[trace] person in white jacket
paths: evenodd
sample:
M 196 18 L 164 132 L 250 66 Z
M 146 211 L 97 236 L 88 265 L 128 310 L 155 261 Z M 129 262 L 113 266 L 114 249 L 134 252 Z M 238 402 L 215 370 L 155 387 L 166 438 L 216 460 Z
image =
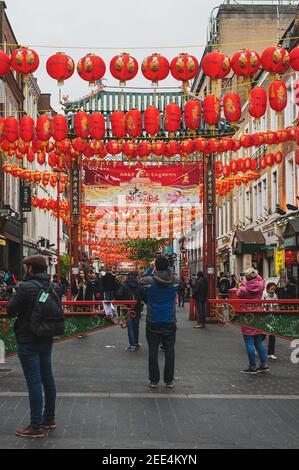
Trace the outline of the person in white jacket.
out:
M 269 282 L 266 286 L 262 299 L 265 300 L 273 300 L 274 302 L 278 299 L 276 293 L 276 284 L 273 282 Z M 275 354 L 275 336 L 273 335 L 269 335 L 268 348 L 268 358 L 269 358 L 276 361 L 277 357 Z M 277 309 L 277 304 L 273 303 L 275 304 L 265 304 L 265 308 L 268 310 L 273 310 Z M 265 339 L 267 335 L 263 335 L 263 339 Z

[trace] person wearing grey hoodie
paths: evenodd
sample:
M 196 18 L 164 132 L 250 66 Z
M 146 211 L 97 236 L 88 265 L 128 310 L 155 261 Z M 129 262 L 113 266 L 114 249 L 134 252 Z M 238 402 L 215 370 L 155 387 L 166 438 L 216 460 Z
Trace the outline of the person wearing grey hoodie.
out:
M 162 343 L 165 355 L 164 380 L 167 388 L 173 388 L 175 355 L 176 319 L 176 299 L 177 291 L 180 281 L 176 275 L 169 272 L 169 264 L 167 258 L 163 256 L 159 256 L 155 261 L 155 265 L 153 275 L 142 278 L 140 282 L 142 286 L 146 289 L 147 317 L 146 318 L 146 334 L 149 350 L 149 388 L 156 388 L 160 380 L 160 373 L 158 359 L 158 354 L 160 342 Z

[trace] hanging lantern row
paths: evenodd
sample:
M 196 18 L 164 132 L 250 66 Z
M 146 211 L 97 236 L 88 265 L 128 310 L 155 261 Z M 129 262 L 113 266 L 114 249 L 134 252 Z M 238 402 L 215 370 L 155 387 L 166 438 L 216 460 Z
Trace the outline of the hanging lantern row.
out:
M 25 169 L 8 163 L 5 163 L 2 167 L 4 172 L 22 180 L 32 181 L 37 184 L 42 183 L 43 185 L 47 185 L 50 183 L 51 186 L 54 187 L 58 184 L 59 180 L 62 185 L 65 185 L 67 181 L 67 174 L 60 174 L 58 180 L 58 176 L 54 173 L 35 171 L 29 169 Z
M 284 158 L 283 153 L 279 150 L 278 152 L 266 154 L 258 159 L 248 157 L 244 158 L 232 159 L 225 165 L 220 161 L 215 162 L 215 174 L 217 178 L 222 176 L 225 178 L 232 176 L 230 175 L 236 176 L 239 172 L 243 173 L 247 173 L 249 171 L 257 171 L 259 161 L 259 169 L 263 170 L 276 164 L 282 163 Z
M 289 67 L 299 72 L 299 46 L 292 49 L 290 53 L 278 44 L 265 49 L 260 56 L 256 51 L 247 49 L 238 50 L 231 58 L 219 51 L 214 51 L 205 55 L 201 64 L 203 72 L 213 80 L 221 79 L 227 76 L 231 70 L 238 76 L 246 78 L 253 76 L 261 68 L 272 74 L 284 74 Z M 199 73 L 199 64 L 196 57 L 187 53 L 180 53 L 169 62 L 165 57 L 157 53 L 153 53 L 143 60 L 141 67 L 142 74 L 155 86 L 167 77 L 170 72 L 174 78 L 182 82 L 183 88 L 189 87 L 189 82 Z M 4 51 L 0 51 L 0 77 L 8 74 L 11 68 L 26 78 L 37 70 L 39 63 L 39 56 L 32 48 L 22 47 L 14 50 L 10 57 Z M 111 75 L 119 81 L 122 86 L 138 74 L 138 63 L 136 59 L 126 52 L 122 52 L 111 59 L 109 67 Z M 75 73 L 75 62 L 70 56 L 62 52 L 58 52 L 48 58 L 46 65 L 47 73 L 61 85 Z M 91 85 L 103 78 L 106 72 L 106 65 L 102 58 L 94 54 L 89 53 L 80 59 L 77 64 L 77 71 L 79 76 Z
M 130 159 L 145 158 L 154 155 L 158 157 L 164 156 L 170 158 L 179 155 L 185 157 L 197 153 L 209 154 L 214 153 L 222 154 L 231 151 L 236 152 L 241 148 L 247 148 L 258 147 L 262 145 L 274 145 L 288 141 L 296 141 L 299 145 L 299 127 L 292 127 L 274 132 L 262 132 L 254 134 L 244 134 L 239 139 L 228 137 L 220 139 L 212 138 L 208 139 L 201 137 L 191 139 L 163 141 L 157 140 L 152 141 L 144 140 L 138 142 L 137 140 L 129 141 L 111 140 L 106 143 L 102 140 L 96 140 L 88 141 L 80 137 L 75 138 L 71 140 L 67 138 L 57 142 L 42 141 L 35 139 L 30 143 L 19 139 L 15 142 L 10 142 L 6 139 L 0 141 L 0 147 L 6 157 L 16 156 L 20 160 L 26 157 L 29 163 L 36 161 L 41 165 L 48 163 L 51 168 L 56 167 L 60 169 L 71 168 L 72 159 L 77 159 L 82 155 L 85 162 L 93 169 L 97 169 L 101 163 L 98 159 L 102 160 L 108 155 L 117 155 L 122 154 Z

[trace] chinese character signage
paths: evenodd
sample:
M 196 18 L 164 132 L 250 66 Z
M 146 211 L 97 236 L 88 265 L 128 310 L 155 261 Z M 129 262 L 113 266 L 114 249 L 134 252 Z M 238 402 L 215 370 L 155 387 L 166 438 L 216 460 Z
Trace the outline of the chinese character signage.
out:
M 213 215 L 214 213 L 214 174 L 212 169 L 207 169 L 206 180 L 206 211 L 207 215 Z
M 285 268 L 285 253 L 284 249 L 280 249 L 276 248 L 275 259 L 275 265 L 276 275 L 279 276 L 281 272 L 281 270 Z
M 78 169 L 73 169 L 71 172 L 71 213 L 74 215 L 79 215 L 80 213 L 80 197 L 81 193 L 80 188 L 80 174 Z
M 27 182 L 21 182 L 21 189 L 20 193 L 21 201 L 21 205 L 22 211 L 27 213 L 31 212 L 31 189 Z

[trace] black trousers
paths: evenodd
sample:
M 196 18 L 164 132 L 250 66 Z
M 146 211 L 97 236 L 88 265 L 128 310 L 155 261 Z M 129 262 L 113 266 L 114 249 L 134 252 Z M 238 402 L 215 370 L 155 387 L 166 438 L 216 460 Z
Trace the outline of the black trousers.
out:
M 149 380 L 157 384 L 160 380 L 160 373 L 158 359 L 159 345 L 162 344 L 164 348 L 165 357 L 164 376 L 164 382 L 168 383 L 173 381 L 174 377 L 175 349 L 176 325 L 166 326 L 149 324 L 148 322 L 146 329 L 146 335 L 149 351 Z
M 179 307 L 182 303 L 182 306 L 184 306 L 185 293 L 183 292 L 178 292 L 178 301 Z

